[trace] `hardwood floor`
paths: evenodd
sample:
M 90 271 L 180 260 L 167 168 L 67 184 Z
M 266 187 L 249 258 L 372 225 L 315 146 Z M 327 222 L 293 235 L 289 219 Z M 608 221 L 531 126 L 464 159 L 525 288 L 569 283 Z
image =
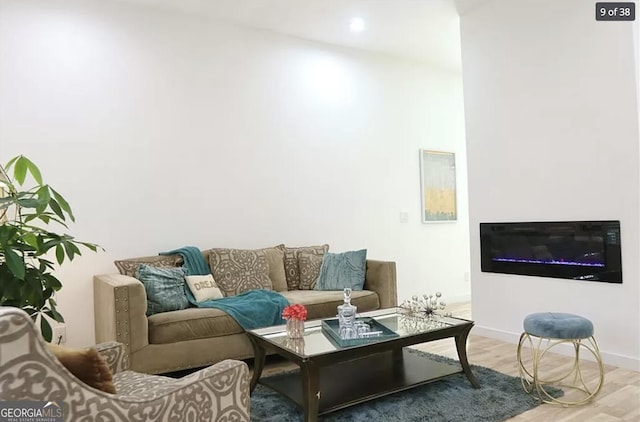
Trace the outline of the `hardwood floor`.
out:
M 605 381 L 601 391 L 592 403 L 574 407 L 567 407 L 545 404 L 508 420 L 510 421 L 542 421 L 565 422 L 600 421 L 640 421 L 640 372 L 605 365 Z M 471 364 L 483 366 L 514 376 L 519 376 L 516 358 L 516 345 L 489 338 L 474 335 L 472 330 L 467 343 L 467 354 Z M 458 359 L 452 338 L 417 346 L 418 349 Z M 470 302 L 447 305 L 447 311 L 462 318 L 473 319 Z M 554 366 L 558 372 L 572 362 L 572 358 L 562 355 L 551 353 L 545 364 Z M 586 361 L 583 366 L 587 379 L 590 375 L 597 376 L 597 364 Z

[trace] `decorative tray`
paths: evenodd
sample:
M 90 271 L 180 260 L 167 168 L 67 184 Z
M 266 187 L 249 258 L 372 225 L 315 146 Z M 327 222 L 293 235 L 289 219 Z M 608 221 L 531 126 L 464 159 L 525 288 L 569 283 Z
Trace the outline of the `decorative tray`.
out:
M 399 335 L 371 317 L 358 317 L 355 321 L 362 321 L 370 325 L 372 332 L 381 331 L 380 335 L 365 337 L 361 337 L 353 339 L 342 339 L 339 334 L 339 322 L 337 318 L 328 319 L 322 320 L 322 329 L 339 347 L 347 347 L 373 343 L 397 337 L 399 337 Z

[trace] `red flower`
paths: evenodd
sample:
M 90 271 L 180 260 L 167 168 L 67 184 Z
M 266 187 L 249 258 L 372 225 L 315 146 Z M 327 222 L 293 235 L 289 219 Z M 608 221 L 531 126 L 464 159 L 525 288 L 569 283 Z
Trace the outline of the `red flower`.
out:
M 307 311 L 304 305 L 298 304 L 293 304 L 285 307 L 282 313 L 282 317 L 285 319 L 303 320 L 302 321 L 306 320 L 307 316 Z

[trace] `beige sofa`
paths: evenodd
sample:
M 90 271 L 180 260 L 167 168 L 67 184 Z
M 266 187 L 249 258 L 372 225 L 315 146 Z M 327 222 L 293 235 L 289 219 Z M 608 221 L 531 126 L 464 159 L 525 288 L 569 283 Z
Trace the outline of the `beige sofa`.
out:
M 115 273 L 94 276 L 94 301 L 96 342 L 117 341 L 126 345 L 129 351 L 131 369 L 140 372 L 156 374 L 206 366 L 227 359 L 245 359 L 254 357 L 251 343 L 243 329 L 235 320 L 221 310 L 209 308 L 191 308 L 146 316 L 146 292 L 141 282 L 134 277 Z M 397 306 L 396 268 L 394 262 L 367 260 L 364 290 L 352 292 L 352 302 L 361 312 Z M 299 303 L 305 305 L 308 311 L 308 319 L 335 317 L 337 308 L 343 301 L 341 291 L 287 290 L 279 292 L 291 303 Z M 132 258 L 136 262 L 157 261 L 158 257 Z

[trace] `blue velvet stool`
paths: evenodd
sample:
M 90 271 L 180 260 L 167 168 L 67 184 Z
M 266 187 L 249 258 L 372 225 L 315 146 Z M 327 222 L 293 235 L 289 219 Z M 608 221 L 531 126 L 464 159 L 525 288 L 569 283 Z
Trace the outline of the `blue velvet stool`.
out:
M 520 337 L 517 354 L 519 369 L 523 387 L 528 393 L 536 395 L 540 400 L 546 403 L 565 405 L 577 405 L 584 404 L 592 400 L 601 390 L 604 380 L 604 371 L 598 345 L 593 335 L 594 331 L 592 322 L 586 318 L 572 314 L 547 312 L 530 314 L 523 320 L 524 331 Z M 562 344 L 571 344 L 575 353 L 573 363 L 568 370 L 559 369 L 560 375 L 546 375 L 557 368 L 546 368 L 544 364 L 545 354 L 555 347 Z M 584 349 L 592 354 L 599 368 L 599 377 L 594 380 L 587 380 L 581 367 L 580 349 Z M 560 388 L 564 387 L 577 391 L 566 398 L 555 398 L 547 392 L 547 385 Z M 527 343 L 532 355 L 526 360 L 523 355 Z

